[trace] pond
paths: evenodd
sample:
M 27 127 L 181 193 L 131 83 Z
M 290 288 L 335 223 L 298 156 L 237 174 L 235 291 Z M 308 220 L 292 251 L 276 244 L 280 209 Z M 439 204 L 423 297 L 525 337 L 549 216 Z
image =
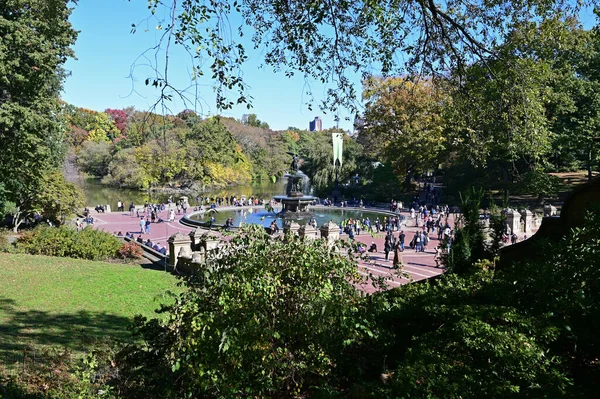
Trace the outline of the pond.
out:
M 109 204 L 113 210 L 117 210 L 117 202 L 120 200 L 128 204 L 132 202 L 138 205 L 146 203 L 144 202 L 158 203 L 167 202 L 170 195 L 175 199 L 187 194 L 176 193 L 172 194 L 163 192 L 151 192 L 110 186 L 102 184 L 99 179 L 91 178 L 79 180 L 76 184 L 82 188 L 86 197 L 85 205 L 92 208 L 100 204 L 104 205 Z M 284 182 L 278 181 L 277 183 L 267 182 L 236 186 L 223 189 L 218 189 L 206 191 L 198 195 L 211 197 L 220 196 L 229 196 L 234 195 L 239 198 L 242 195 L 249 197 L 253 195 L 261 199 L 269 199 L 273 196 L 285 192 L 285 187 Z M 195 195 L 189 195 L 191 205 L 196 205 Z
M 267 212 L 263 207 L 251 207 L 238 209 L 218 211 L 214 213 L 215 217 L 215 224 L 223 226 L 228 218 L 234 218 L 234 226 L 239 226 L 241 222 L 248 224 L 258 224 L 268 228 L 274 219 L 281 229 L 283 223 L 282 219 L 277 217 L 275 213 L 281 211 L 280 207 L 277 207 L 275 212 L 271 212 Z M 344 220 L 352 218 L 361 220 L 369 218 L 370 222 L 374 222 L 378 217 L 381 221 L 389 213 L 385 212 L 377 212 L 358 209 L 330 208 L 331 207 L 311 207 L 310 209 L 319 227 L 331 220 L 339 225 Z M 188 216 L 189 219 L 201 222 L 208 222 L 210 219 L 210 213 L 204 214 L 195 213 Z M 303 225 L 310 221 L 310 216 L 301 216 L 293 219 L 301 225 Z

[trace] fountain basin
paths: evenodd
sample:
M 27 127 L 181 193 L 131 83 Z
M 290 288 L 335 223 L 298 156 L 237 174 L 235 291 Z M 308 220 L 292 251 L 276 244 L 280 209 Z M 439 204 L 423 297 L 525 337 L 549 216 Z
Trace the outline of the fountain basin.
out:
M 319 227 L 332 220 L 338 225 L 343 221 L 351 218 L 362 220 L 368 218 L 370 219 L 372 226 L 378 217 L 381 222 L 385 216 L 398 216 L 403 220 L 404 216 L 383 210 L 355 208 L 342 208 L 319 206 L 308 206 L 306 212 L 287 213 L 284 220 L 277 215 L 281 212 L 282 207 L 277 205 L 274 212 L 268 212 L 261 206 L 253 206 L 249 207 L 232 207 L 219 209 L 214 213 L 215 221 L 212 227 L 214 228 L 223 227 L 228 218 L 234 218 L 233 226 L 238 227 L 240 223 L 249 224 L 256 224 L 265 227 L 269 227 L 274 220 L 281 229 L 286 221 L 292 220 L 302 225 L 306 224 L 314 217 Z M 200 226 L 208 226 L 212 215 L 194 212 L 182 218 L 182 222 L 187 225 Z

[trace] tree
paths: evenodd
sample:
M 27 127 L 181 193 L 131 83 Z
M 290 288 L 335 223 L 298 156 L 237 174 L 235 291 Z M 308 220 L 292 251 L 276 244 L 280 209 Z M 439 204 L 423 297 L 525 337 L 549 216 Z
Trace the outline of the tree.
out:
M 112 159 L 111 150 L 111 145 L 106 142 L 101 142 L 97 143 L 93 141 L 87 141 L 83 143 L 82 147 L 77 155 L 77 164 L 87 173 L 97 177 L 102 177 L 108 174 L 108 168 Z
M 68 182 L 60 171 L 55 171 L 44 176 L 44 189 L 39 192 L 36 199 L 37 205 L 41 211 L 42 215 L 58 225 L 64 224 L 69 216 L 74 214 L 84 206 L 84 196 L 83 191 L 79 187 L 72 183 Z
M 59 170 L 53 170 L 43 175 L 40 182 L 40 189 L 22 193 L 21 202 L 10 211 L 13 215 L 14 232 L 16 233 L 21 224 L 29 219 L 34 219 L 34 215 L 38 214 L 44 217 L 58 225 L 65 223 L 67 217 L 75 213 L 84 206 L 84 196 L 82 190 L 74 184 L 67 181 Z
M 330 249 L 325 241 L 301 242 L 298 238 L 285 241 L 271 239 L 260 227 L 250 226 L 231 240 L 218 256 L 208 254 L 207 263 L 197 276 L 184 279 L 184 291 L 171 306 L 164 307 L 162 311 L 170 314 L 169 318 L 137 321 L 137 330 L 146 342 L 126 350 L 124 378 L 131 388 L 141 388 L 139 392 L 126 392 L 128 397 L 291 397 L 302 396 L 312 388 L 332 386 L 348 376 L 336 371 L 344 355 L 354 353 L 356 347 L 372 333 L 366 316 L 359 307 L 363 299 L 353 284 L 361 281 L 355 261 Z
M 359 142 L 369 149 L 373 159 L 391 165 L 400 178 L 406 180 L 406 185 L 409 186 L 413 176 L 428 170 L 436 169 L 440 162 L 440 156 L 445 147 L 443 110 L 447 102 L 444 92 L 430 79 L 418 77 L 411 80 L 404 78 L 370 78 L 364 82 L 363 98 L 366 102 L 364 117 L 364 126 L 358 138 Z
M 247 125 L 249 126 L 266 129 L 269 129 L 269 125 L 265 122 L 259 120 L 256 114 L 244 114 L 242 118 L 242 123 Z
M 133 108 L 127 109 L 110 109 L 110 108 L 103 111 L 111 118 L 114 123 L 116 127 L 120 132 L 122 137 L 125 137 L 126 135 L 128 120 L 130 115 L 133 111 Z
M 597 27 L 590 31 L 585 31 L 573 22 L 563 28 L 563 35 L 565 39 L 558 45 L 552 46 L 556 49 L 551 58 L 556 77 L 550 83 L 553 90 L 550 106 L 548 108 L 548 117 L 552 124 L 552 128 L 555 134 L 553 143 L 556 159 L 559 162 L 570 159 L 574 160 L 587 170 L 588 180 L 591 180 L 593 170 L 599 167 L 600 155 L 598 148 L 600 139 L 600 75 L 597 71 L 600 60 L 600 32 Z
M 243 77 L 243 64 L 248 58 L 242 35 L 249 33 L 255 46 L 261 48 L 265 64 L 289 76 L 298 73 L 325 86 L 326 99 L 321 106 L 335 111 L 342 106 L 355 109 L 356 88 L 349 73 L 358 73 L 365 77 L 374 73 L 386 76 L 401 76 L 405 74 L 443 74 L 452 69 L 461 69 L 472 60 L 495 55 L 493 48 L 504 41 L 507 32 L 522 22 L 546 18 L 550 15 L 577 15 L 580 5 L 575 2 L 530 0 L 523 1 L 501 0 L 490 6 L 488 2 L 480 0 L 437 2 L 429 1 L 418 2 L 391 0 L 375 1 L 367 0 L 354 1 L 342 0 L 293 2 L 278 0 L 244 0 L 232 3 L 224 0 L 212 1 L 210 8 L 201 0 L 163 2 L 152 0 L 149 8 L 153 15 L 166 15 L 158 24 L 163 33 L 159 44 L 148 51 L 163 51 L 163 58 L 167 59 L 171 43 L 181 45 L 193 59 L 192 78 L 196 83 L 205 74 L 214 81 L 217 108 L 227 109 L 238 103 L 250 103 L 249 88 Z M 159 87 L 162 99 L 167 100 L 174 95 L 181 95 L 187 101 L 186 92 L 173 87 L 167 68 L 159 70 L 156 64 L 156 73 L 146 79 L 146 84 Z M 307 88 L 307 103 L 314 104 L 312 92 Z M 233 20 L 241 21 L 239 28 L 228 24 Z M 213 61 L 207 68 L 202 67 L 207 59 Z M 230 98 L 230 91 L 236 91 L 235 97 Z M 239 38 L 230 33 L 240 32 Z
M 64 157 L 65 124 L 60 120 L 61 105 L 58 98 L 66 72 L 61 68 L 66 59 L 73 54 L 71 48 L 77 36 L 68 20 L 70 13 L 67 0 L 6 0 L 0 6 L 0 141 L 4 149 L 0 152 L 0 184 L 3 188 L 3 199 L 16 204 L 16 216 L 29 210 L 25 209 L 33 195 L 43 189 L 43 175 L 60 166 Z
M 446 108 L 447 112 L 448 127 L 446 133 L 459 160 L 466 160 L 473 167 L 491 171 L 502 182 L 506 195 L 510 184 L 522 174 L 537 166 L 543 165 L 545 157 L 550 151 L 550 136 L 548 121 L 545 114 L 549 90 L 546 85 L 548 74 L 547 64 L 542 60 L 520 53 L 518 46 L 510 43 L 497 50 L 504 55 L 499 59 L 475 64 L 469 67 L 464 78 L 458 78 L 452 93 L 452 105 Z

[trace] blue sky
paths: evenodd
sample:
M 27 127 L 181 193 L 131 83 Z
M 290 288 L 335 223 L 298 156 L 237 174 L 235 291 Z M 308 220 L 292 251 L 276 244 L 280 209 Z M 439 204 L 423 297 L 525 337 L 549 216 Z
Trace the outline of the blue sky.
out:
M 65 101 L 74 105 L 100 111 L 109 108 L 123 108 L 131 105 L 141 110 L 149 109 L 158 99 L 158 91 L 143 84 L 150 72 L 142 66 L 135 68 L 132 78 L 128 77 L 132 65 L 140 54 L 155 44 L 161 32 L 156 30 L 156 24 L 152 20 L 146 25 L 139 25 L 136 34 L 130 34 L 132 23 L 138 24 L 150 15 L 145 0 L 80 0 L 72 13 L 70 20 L 76 30 L 81 31 L 74 48 L 77 59 L 66 62 L 66 68 L 72 75 L 66 80 L 62 96 Z M 323 128 L 336 126 L 333 115 L 325 114 L 315 106 L 309 112 L 304 94 L 307 82 L 301 77 L 288 78 L 282 74 L 272 72 L 267 68 L 260 68 L 260 51 L 249 52 L 249 59 L 243 70 L 244 77 L 251 88 L 250 95 L 254 97 L 252 110 L 242 106 L 220 113 L 240 119 L 244 113 L 255 113 L 273 129 L 284 129 L 291 126 L 307 129 L 309 121 L 318 115 L 323 119 Z M 189 70 L 191 66 L 184 56 L 175 52 L 170 61 L 170 76 L 184 88 L 189 83 Z M 205 116 L 217 113 L 212 85 L 208 75 L 200 84 L 200 103 L 197 109 Z M 342 119 L 353 116 L 347 113 L 340 113 L 340 128 L 351 129 L 352 123 Z M 316 98 L 325 90 L 324 86 L 308 82 Z M 185 108 L 182 102 L 173 102 L 172 109 L 175 113 Z

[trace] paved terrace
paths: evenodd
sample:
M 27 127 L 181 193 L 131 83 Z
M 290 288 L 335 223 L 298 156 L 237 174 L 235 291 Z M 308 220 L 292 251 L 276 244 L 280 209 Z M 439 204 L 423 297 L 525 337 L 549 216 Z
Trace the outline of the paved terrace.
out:
M 359 262 L 359 273 L 367 276 L 371 275 L 386 278 L 388 285 L 392 288 L 405 284 L 411 281 L 416 281 L 436 276 L 442 273 L 443 269 L 435 266 L 434 255 L 434 249 L 439 244 L 436 233 L 431 235 L 428 249 L 424 252 L 418 253 L 408 248 L 401 254 L 404 265 L 403 271 L 407 276 L 401 276 L 399 271 L 392 268 L 393 252 L 389 255 L 389 261 L 385 261 L 384 246 L 384 233 L 376 234 L 374 238 L 370 234 L 362 232 L 358 235 L 354 235 L 356 240 L 370 246 L 371 242 L 375 242 L 379 251 L 375 253 L 368 253 L 371 262 Z M 94 228 L 105 230 L 110 233 L 131 232 L 137 237 L 140 233 L 139 218 L 130 216 L 128 212 L 117 212 L 97 213 L 92 210 L 91 214 L 94 218 Z M 177 232 L 186 234 L 195 229 L 182 224 L 178 221 L 184 215 L 176 215 L 176 220 L 172 222 L 152 223 L 150 234 L 141 234 L 145 242 L 149 237 L 152 242 L 168 248 L 168 238 Z M 408 219 L 408 213 L 403 212 L 409 226 L 404 226 L 404 231 L 406 235 L 405 244 L 409 244 L 415 234 L 421 227 L 414 227 L 412 221 Z M 376 291 L 371 284 L 366 284 L 358 288 L 368 293 Z M 168 221 L 168 211 L 164 210 L 158 215 L 163 219 Z M 220 207 L 219 210 L 240 209 L 233 207 Z M 340 239 L 348 239 L 348 235 L 342 234 Z M 452 215 L 449 222 L 454 226 Z M 399 233 L 395 230 L 394 234 L 397 238 Z

